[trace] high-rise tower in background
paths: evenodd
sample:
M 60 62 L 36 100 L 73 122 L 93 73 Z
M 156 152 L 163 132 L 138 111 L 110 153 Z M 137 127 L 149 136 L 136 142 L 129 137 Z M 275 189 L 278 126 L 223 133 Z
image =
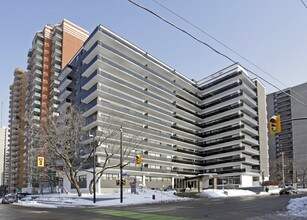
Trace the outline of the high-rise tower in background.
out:
M 14 191 L 15 187 L 21 188 L 23 180 L 23 161 L 24 139 L 24 124 L 25 105 L 26 83 L 26 78 L 27 72 L 20 69 L 16 68 L 14 72 L 14 79 L 13 83 L 10 87 L 10 93 L 9 130 L 9 147 L 6 154 L 8 177 L 7 175 L 8 181 L 9 191 Z
M 59 92 L 58 87 L 59 82 L 58 77 L 60 71 L 72 58 L 82 45 L 88 36 L 88 32 L 74 24 L 66 20 L 59 24 L 53 25 L 46 25 L 43 30 L 36 33 L 32 42 L 32 47 L 28 53 L 28 70 L 26 78 L 19 71 L 15 71 L 15 77 L 13 85 L 11 87 L 11 106 L 9 127 L 11 132 L 10 139 L 10 153 L 9 174 L 10 192 L 17 186 L 20 188 L 29 185 L 37 180 L 36 173 L 33 167 L 35 159 L 35 150 L 40 148 L 38 141 L 30 131 L 29 126 L 34 126 L 38 127 L 45 121 L 49 114 L 55 114 L 59 103 L 57 96 Z M 24 123 L 22 117 L 31 123 Z M 20 85 L 24 85 L 24 91 Z M 26 96 L 19 96 L 23 94 Z
M 8 147 L 8 129 L 5 127 L 0 127 L 0 186 L 3 185 L 7 185 L 6 177 L 5 173 L 6 173 L 5 161 L 5 157 Z
M 307 129 L 306 120 L 291 120 L 294 119 L 307 118 L 307 107 L 288 95 L 289 94 L 306 103 L 307 97 L 307 82 L 290 88 L 283 91 L 275 92 L 267 95 L 267 107 L 268 117 L 275 115 L 280 115 L 281 119 L 281 132 L 277 134 L 269 136 L 269 145 L 270 167 L 270 179 L 278 180 L 280 181 L 282 177 L 281 159 L 283 151 L 284 159 L 284 169 L 285 183 L 288 184 L 297 183 L 295 182 L 301 183 L 307 180 L 303 180 L 303 176 L 307 176 L 307 150 L 306 145 L 307 141 L 306 132 Z

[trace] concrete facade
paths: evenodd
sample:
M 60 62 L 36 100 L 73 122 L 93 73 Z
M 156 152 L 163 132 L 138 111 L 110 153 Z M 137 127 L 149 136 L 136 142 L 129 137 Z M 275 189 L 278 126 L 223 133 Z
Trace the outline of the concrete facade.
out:
M 185 188 L 189 186 L 196 188 L 200 187 L 199 177 L 202 176 L 201 188 L 222 185 L 224 180 L 238 187 L 258 186 L 262 180 L 261 171 L 268 178 L 268 162 L 266 124 L 265 88 L 259 81 L 250 79 L 243 67 L 238 64 L 232 65 L 199 81 L 191 80 L 139 48 L 102 26 L 98 26 L 91 35 L 80 50 L 59 75 L 60 85 L 59 106 L 58 111 L 63 111 L 72 104 L 77 105 L 81 110 L 88 123 L 83 128 L 92 133 L 103 129 L 103 119 L 110 116 L 119 118 L 131 126 L 127 132 L 131 130 L 143 130 L 140 138 L 144 140 L 140 149 L 143 159 L 141 167 L 132 164 L 124 168 L 129 178 L 136 178 L 138 182 L 152 188 L 171 185 L 176 188 Z M 118 169 L 111 169 L 102 177 L 100 190 L 110 187 L 115 187 L 115 180 L 118 176 Z M 98 159 L 103 158 L 103 154 L 98 152 Z M 119 158 L 117 154 L 110 162 Z

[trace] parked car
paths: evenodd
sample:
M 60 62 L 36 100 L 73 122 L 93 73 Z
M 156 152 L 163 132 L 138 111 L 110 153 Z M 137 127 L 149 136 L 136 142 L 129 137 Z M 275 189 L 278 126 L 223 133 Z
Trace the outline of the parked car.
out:
M 298 190 L 296 188 L 292 187 L 286 187 L 288 188 L 283 188 L 285 189 L 280 190 L 279 194 L 281 195 L 286 194 L 287 195 L 298 194 Z
M 2 197 L 2 204 L 9 204 L 15 202 L 17 200 L 17 196 L 14 194 L 6 194 L 6 195 Z
M 21 199 L 29 195 L 30 195 L 32 194 L 25 192 L 27 193 L 18 192 L 17 194 L 17 198 L 20 199 Z

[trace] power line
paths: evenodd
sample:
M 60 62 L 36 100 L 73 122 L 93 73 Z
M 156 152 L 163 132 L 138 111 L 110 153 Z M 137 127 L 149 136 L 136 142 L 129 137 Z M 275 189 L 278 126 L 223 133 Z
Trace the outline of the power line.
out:
M 131 0 L 128 0 L 129 2 L 142 9 L 148 12 L 157 17 L 168 24 L 184 33 L 200 43 L 208 47 L 216 53 L 224 57 L 234 63 L 238 63 L 226 55 L 220 52 L 208 44 L 204 42 L 188 32 L 172 23 L 162 17 L 156 13 L 147 8 L 136 3 Z M 287 93 L 275 85 L 266 80 L 262 77 L 254 72 L 244 67 L 246 70 L 259 78 L 273 87 L 282 92 L 288 96 L 291 97 L 300 103 L 306 106 L 307 106 L 306 104 L 299 100 L 295 97 L 294 96 Z M 220 42 L 221 44 L 225 46 L 232 51 L 245 60 L 249 62 L 258 68 L 262 71 L 264 71 L 262 69 L 258 67 L 250 61 L 238 54 L 230 48 L 222 43 Z M 267 73 L 270 76 L 274 78 L 274 77 Z
M 305 8 L 307 8 L 307 6 L 303 0 L 301 0 L 301 1 Z
M 190 21 L 186 19 L 182 16 L 175 12 L 159 2 L 155 0 L 151 0 L 177 17 L 181 19 L 193 27 L 209 37 L 232 52 L 238 56 L 264 73 L 269 76 L 273 79 L 278 82 L 282 85 L 286 87 L 290 87 L 286 85 L 278 79 L 263 69 L 253 62 L 237 52 L 233 49 L 225 44 L 202 29 L 194 24 Z M 306 98 L 302 96 L 302 95 L 296 92 L 292 89 L 290 88 L 291 91 L 299 96 L 304 99 Z M 306 6 L 303 0 L 301 0 L 305 6 Z M 276 88 L 275 86 L 272 87 Z M 268 83 L 268 84 L 272 85 L 269 83 Z
M 177 29 L 189 36 L 195 40 L 203 44 L 208 47 L 216 53 L 224 57 L 234 63 L 236 63 L 236 62 L 226 55 L 218 51 L 208 44 L 202 41 L 193 35 L 181 28 L 175 25 L 162 17 L 154 12 L 136 3 L 131 0 L 127 0 L 131 3 L 144 10 L 145 10 L 150 13 L 167 23 Z

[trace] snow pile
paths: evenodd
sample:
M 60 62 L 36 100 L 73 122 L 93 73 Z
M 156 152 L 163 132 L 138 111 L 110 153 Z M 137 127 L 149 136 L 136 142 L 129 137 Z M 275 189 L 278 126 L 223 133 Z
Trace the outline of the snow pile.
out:
M 245 196 L 252 196 L 257 194 L 253 192 L 248 190 L 232 189 L 219 190 L 215 189 L 209 189 L 207 190 L 203 190 L 203 192 L 201 194 L 202 196 L 212 198 L 228 197 Z
M 169 192 L 156 190 L 143 189 L 137 191 L 137 194 L 125 193 L 123 195 L 123 203 L 120 203 L 120 193 L 100 194 L 96 194 L 96 203 L 93 203 L 93 195 L 87 194 L 83 194 L 82 197 L 79 197 L 75 194 L 55 194 L 39 195 L 27 196 L 17 203 L 13 203 L 16 205 L 38 207 L 46 207 L 53 208 L 64 207 L 97 206 L 116 206 L 137 204 L 154 203 L 160 202 L 179 201 L 183 201 L 190 200 L 190 198 L 185 198 L 176 196 L 173 192 Z
M 307 217 L 307 197 L 301 197 L 303 198 L 298 198 L 292 199 L 289 201 L 289 205 L 287 207 L 287 214 L 292 216 L 303 217 Z
M 275 189 L 271 189 L 267 192 L 263 191 L 265 192 L 260 192 L 259 194 L 260 196 L 267 195 L 278 195 L 280 190 L 283 188 L 277 188 Z

